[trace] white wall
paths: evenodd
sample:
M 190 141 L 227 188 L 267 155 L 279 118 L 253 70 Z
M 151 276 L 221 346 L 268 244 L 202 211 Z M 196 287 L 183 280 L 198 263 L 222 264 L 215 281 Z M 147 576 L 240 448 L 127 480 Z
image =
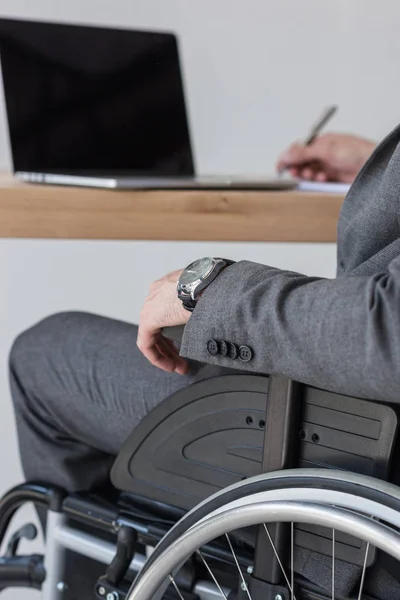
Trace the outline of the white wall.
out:
M 341 106 L 331 129 L 349 130 L 375 138 L 381 138 L 398 121 L 400 88 L 397 75 L 400 57 L 400 5 L 394 0 L 323 0 L 161 0 L 34 0 L 0 0 L 0 14 L 6 16 L 172 30 L 179 34 L 198 171 L 205 173 L 215 172 L 258 173 L 272 169 L 277 153 L 295 138 L 303 136 L 325 105 L 335 101 Z M 9 455 L 0 462 L 0 492 L 21 479 L 7 385 L 6 358 L 13 337 L 22 329 L 46 314 L 60 310 L 83 309 L 135 321 L 150 280 L 200 255 L 215 254 L 255 260 L 323 276 L 334 274 L 335 245 L 157 243 L 6 241 L 0 243 L 0 435 L 2 456 Z M 0 100 L 0 170 L 10 166 L 3 105 Z M 3 598 L 27 598 L 28 594 L 7 592 Z
M 399 106 L 400 84 L 397 76 L 400 53 L 400 4 L 394 0 L 309 0 L 136 0 L 33 0 L 0 0 L 0 13 L 4 15 L 116 26 L 173 30 L 179 35 L 198 167 L 201 172 L 261 172 L 273 166 L 277 152 L 295 137 L 302 137 L 326 104 L 336 102 L 340 105 L 340 111 L 331 128 L 349 129 L 378 139 L 399 120 Z M 0 167 L 8 163 L 5 137 L 0 135 Z

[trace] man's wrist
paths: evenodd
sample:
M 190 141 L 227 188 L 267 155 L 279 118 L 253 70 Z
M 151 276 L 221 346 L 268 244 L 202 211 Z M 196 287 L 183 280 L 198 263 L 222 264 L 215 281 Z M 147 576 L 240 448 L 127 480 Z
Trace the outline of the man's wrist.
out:
M 200 298 L 204 292 L 209 286 L 218 276 L 221 272 L 235 262 L 228 259 L 206 257 L 198 260 L 192 263 L 183 270 L 177 284 L 177 291 L 178 297 L 181 301 L 184 309 L 189 312 L 193 312 Z
M 190 317 L 191 316 L 194 309 L 193 310 L 189 310 L 185 308 L 182 302 L 178 299 L 179 305 L 179 318 L 181 322 L 182 325 L 184 325 L 189 321 Z

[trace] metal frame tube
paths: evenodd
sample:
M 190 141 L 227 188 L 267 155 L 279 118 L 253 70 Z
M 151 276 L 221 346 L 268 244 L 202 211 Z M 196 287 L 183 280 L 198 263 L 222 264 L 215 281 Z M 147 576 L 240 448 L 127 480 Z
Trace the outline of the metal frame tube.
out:
M 54 533 L 54 539 L 60 547 L 70 550 L 104 564 L 108 565 L 112 562 L 117 550 L 116 545 L 110 542 L 100 539 L 95 536 L 74 529 L 60 522 L 55 528 Z M 129 568 L 135 572 L 139 572 L 147 559 L 146 556 L 136 553 L 131 563 Z
M 59 542 L 57 538 L 57 529 L 61 526 L 65 519 L 62 513 L 49 510 L 47 514 L 46 537 L 46 550 L 44 564 L 46 572 L 46 577 L 42 587 L 42 600 L 62 600 L 65 585 L 64 580 L 65 554 L 65 548 Z

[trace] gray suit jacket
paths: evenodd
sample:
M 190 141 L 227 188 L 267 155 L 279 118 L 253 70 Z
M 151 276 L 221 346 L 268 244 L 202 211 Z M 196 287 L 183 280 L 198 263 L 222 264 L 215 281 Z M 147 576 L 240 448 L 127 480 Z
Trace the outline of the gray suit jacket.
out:
M 188 358 L 221 366 L 270 374 L 279 373 L 298 381 L 346 394 L 372 399 L 400 402 L 400 233 L 399 224 L 400 202 L 400 125 L 378 147 L 357 178 L 345 200 L 338 223 L 338 271 L 335 280 L 312 277 L 246 261 L 240 262 L 226 269 L 204 293 L 186 327 L 180 353 Z M 251 362 L 245 363 L 218 355 L 212 357 L 207 350 L 207 341 L 213 338 L 250 346 L 254 355 Z

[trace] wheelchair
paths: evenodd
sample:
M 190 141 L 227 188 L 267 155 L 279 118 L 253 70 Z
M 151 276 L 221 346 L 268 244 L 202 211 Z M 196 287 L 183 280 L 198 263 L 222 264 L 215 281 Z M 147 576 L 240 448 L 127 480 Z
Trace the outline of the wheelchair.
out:
M 147 416 L 129 437 L 112 467 L 110 491 L 69 494 L 50 485 L 29 481 L 9 491 L 0 501 L 0 543 L 8 540 L 5 553 L 0 559 L 0 591 L 12 587 L 40 589 L 43 600 L 60 600 L 68 596 L 64 559 L 67 551 L 98 561 L 104 569 L 93 585 L 93 597 L 102 600 L 218 600 L 322 600 L 352 598 L 373 600 L 400 599 L 400 488 L 396 485 L 399 475 L 398 408 L 387 404 L 342 395 L 289 380 L 281 375 L 269 376 L 242 371 L 220 375 L 197 382 L 166 399 Z M 17 552 L 22 538 L 34 539 L 35 527 L 29 523 L 9 536 L 13 514 L 28 501 L 46 513 L 45 549 L 43 554 L 22 555 Z

